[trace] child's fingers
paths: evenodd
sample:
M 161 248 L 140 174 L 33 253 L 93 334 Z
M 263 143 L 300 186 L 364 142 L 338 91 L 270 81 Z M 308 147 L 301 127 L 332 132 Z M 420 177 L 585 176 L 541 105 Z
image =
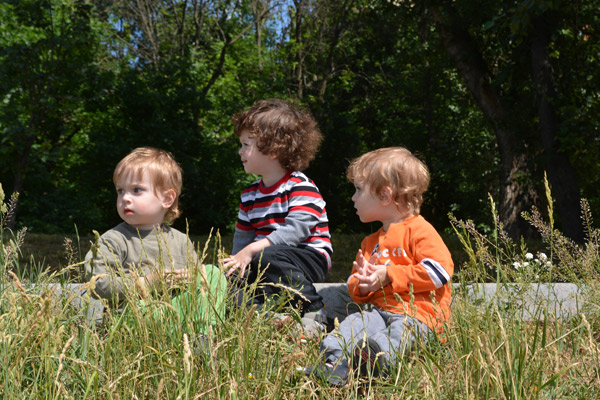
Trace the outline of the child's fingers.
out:
M 363 282 L 366 277 L 363 275 L 359 273 L 356 273 L 352 275 L 354 277 L 358 279 L 359 281 L 359 285 Z
M 375 274 L 370 273 L 365 275 L 361 282 L 366 285 L 366 286 L 372 290 L 375 287 L 378 280 L 378 279 Z
M 239 265 L 235 264 L 233 264 L 225 274 L 226 278 L 227 277 L 231 276 L 234 272 L 240 268 Z
M 359 289 L 359 291 L 364 292 L 362 293 L 374 292 L 376 289 L 373 288 L 373 285 L 367 282 L 362 282 L 357 285 Z
M 370 258 L 369 261 L 370 264 L 375 264 L 377 260 L 377 256 L 376 253 L 373 253 Z
M 355 273 L 352 275 L 355 277 L 359 280 L 359 283 L 365 283 L 369 285 L 370 285 L 373 280 L 373 277 L 368 267 L 368 265 L 364 265 L 366 266 L 360 267 L 355 266 Z
M 363 254 L 362 251 L 359 251 L 358 257 L 358 261 L 360 265 L 364 268 L 365 267 L 367 263 L 366 259 Z
M 191 281 L 191 275 L 189 270 L 185 269 L 178 269 L 176 270 L 166 271 L 165 274 L 166 279 L 169 285 L 172 285 Z
M 353 268 L 357 273 L 361 275 L 365 275 L 366 272 L 364 264 L 359 264 L 358 262 L 354 261 L 353 264 Z
M 229 277 L 235 274 L 237 278 L 235 279 L 244 277 L 245 272 L 247 268 L 247 266 L 237 265 L 232 267 L 225 273 L 225 277 Z
M 234 272 L 240 267 L 240 263 L 234 258 L 232 257 L 228 257 L 223 260 L 223 264 L 225 268 L 229 268 L 226 273 L 227 274 L 224 275 L 229 276 Z
M 241 262 L 237 261 L 232 261 L 234 262 L 229 263 L 229 265 L 225 265 L 226 267 L 230 267 L 228 271 L 225 274 L 226 277 L 228 277 L 235 273 L 237 270 L 239 276 L 243 276 L 248 266 Z

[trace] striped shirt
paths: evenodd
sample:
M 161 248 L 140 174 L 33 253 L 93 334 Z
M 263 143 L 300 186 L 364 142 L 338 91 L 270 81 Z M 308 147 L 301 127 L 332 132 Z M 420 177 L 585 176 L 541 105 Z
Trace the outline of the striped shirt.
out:
M 298 171 L 291 171 L 275 184 L 269 187 L 265 187 L 261 179 L 253 183 L 242 191 L 240 207 L 235 231 L 233 255 L 253 241 L 259 240 L 267 237 L 273 245 L 280 245 L 297 246 L 301 248 L 312 248 L 318 251 L 326 257 L 330 269 L 332 249 L 324 200 L 315 184 L 306 175 Z

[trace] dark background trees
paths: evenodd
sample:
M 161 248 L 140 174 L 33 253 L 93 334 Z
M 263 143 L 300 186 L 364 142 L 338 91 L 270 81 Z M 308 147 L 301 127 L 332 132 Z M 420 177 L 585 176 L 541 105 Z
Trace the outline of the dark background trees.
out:
M 334 231 L 369 231 L 355 216 L 350 199 L 353 189 L 343 175 L 350 159 L 377 147 L 403 145 L 420 155 L 431 168 L 432 182 L 423 212 L 440 230 L 448 226 L 448 211 L 481 224 L 489 222 L 488 192 L 497 200 L 504 225 L 514 237 L 532 232 L 518 214 L 534 205 L 543 206 L 543 178 L 546 173 L 556 200 L 557 219 L 566 234 L 580 241 L 579 198 L 586 197 L 597 215 L 600 210 L 600 136 L 598 130 L 600 75 L 598 71 L 600 6 L 592 1 L 457 1 L 277 0 L 159 1 L 4 0 L 0 5 L 0 180 L 6 192 L 19 191 L 21 196 L 13 226 L 24 226 L 41 233 L 103 230 L 118 222 L 111 179 L 115 163 L 135 146 L 150 145 L 170 150 L 185 169 L 182 205 L 192 233 L 206 233 L 210 228 L 231 229 L 236 215 L 239 189 L 251 180 L 239 165 L 236 139 L 232 134 L 229 116 L 264 96 L 292 99 L 312 109 L 326 138 L 317 158 L 307 172 L 324 193 Z

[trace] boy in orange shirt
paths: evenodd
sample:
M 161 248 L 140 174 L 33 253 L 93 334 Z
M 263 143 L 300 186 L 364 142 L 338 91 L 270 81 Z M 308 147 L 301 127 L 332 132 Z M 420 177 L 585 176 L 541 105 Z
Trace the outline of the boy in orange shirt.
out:
M 307 368 L 306 373 L 326 380 L 332 386 L 342 386 L 347 382 L 350 364 L 363 375 L 377 375 L 394 363 L 419 339 L 426 340 L 441 332 L 445 321 L 450 317 L 450 281 L 454 268 L 450 253 L 437 231 L 418 213 L 430 179 L 427 166 L 405 148 L 393 147 L 380 149 L 367 153 L 352 162 L 347 171 L 347 177 L 355 185 L 356 191 L 352 198 L 358 215 L 362 222 L 380 221 L 383 225 L 378 231 L 364 239 L 353 266 L 353 272 L 347 283 L 350 296 L 358 304 L 371 303 L 370 310 L 351 314 L 340 324 L 339 329 L 327 336 L 321 344 L 324 360 L 324 366 Z

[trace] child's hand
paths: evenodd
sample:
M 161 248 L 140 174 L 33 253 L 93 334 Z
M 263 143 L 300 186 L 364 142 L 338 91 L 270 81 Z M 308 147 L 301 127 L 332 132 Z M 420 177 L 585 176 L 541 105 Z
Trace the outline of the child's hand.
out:
M 357 287 L 361 296 L 366 296 L 368 293 L 376 291 L 391 283 L 387 273 L 387 265 L 375 264 L 376 260 L 376 255 L 372 255 L 369 261 L 366 261 L 360 249 L 357 256 L 358 260 L 353 263 L 356 272 L 353 276 L 357 278 L 359 282 Z
M 253 258 L 248 255 L 244 254 L 243 250 L 236 254 L 224 259 L 223 261 L 226 268 L 229 268 L 225 275 L 228 277 L 232 275 L 235 271 L 239 270 L 239 276 L 243 276 L 245 272 L 247 267 L 250 263 Z
M 166 280 L 168 288 L 169 287 L 179 284 L 185 283 L 189 283 L 191 280 L 190 270 L 186 269 L 175 269 L 177 270 L 165 271 L 164 276 Z
M 191 281 L 191 277 L 190 273 L 188 269 L 176 269 L 178 270 L 164 271 L 162 274 L 157 271 L 151 272 L 144 276 L 138 278 L 138 284 L 143 290 L 156 284 L 160 282 L 162 277 L 167 287 L 171 287 L 175 285 L 183 283 L 187 283 Z
M 361 277 L 365 277 L 368 275 L 367 270 L 367 263 L 363 255 L 362 250 L 359 250 L 357 254 L 357 260 L 359 261 L 354 261 L 353 264 L 353 270 L 356 271 L 353 275 L 354 276 L 358 279 L 359 279 L 360 281 Z
M 354 268 L 356 271 L 355 276 L 360 279 L 359 276 L 366 277 L 370 274 L 370 266 L 376 262 L 377 258 L 375 254 L 371 255 L 371 257 L 369 261 L 366 260 L 361 250 L 359 250 L 357 254 L 358 263 L 356 260 L 353 264 Z
M 252 261 L 255 255 L 262 251 L 266 247 L 272 245 L 268 238 L 264 238 L 257 241 L 250 243 L 236 254 L 224 259 L 224 266 L 230 269 L 224 274 L 228 277 L 233 274 L 236 270 L 240 270 L 238 276 L 243 276 L 248 266 Z

